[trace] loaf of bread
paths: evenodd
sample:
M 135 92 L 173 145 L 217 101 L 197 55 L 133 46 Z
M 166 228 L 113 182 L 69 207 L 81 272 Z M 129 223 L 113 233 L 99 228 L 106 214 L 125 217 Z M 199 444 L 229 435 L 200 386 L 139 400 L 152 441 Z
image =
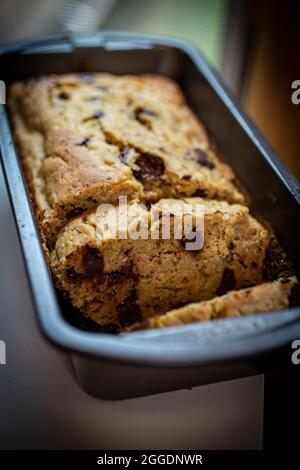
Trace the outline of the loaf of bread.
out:
M 210 144 L 205 130 L 187 106 L 180 90 L 174 82 L 164 77 L 147 75 L 141 76 L 116 76 L 105 74 L 85 75 L 54 75 L 12 85 L 9 102 L 15 133 L 15 138 L 27 177 L 40 228 L 49 246 L 53 246 L 58 232 L 73 216 L 100 203 L 117 200 L 120 194 L 136 199 L 153 202 L 165 197 L 177 197 L 198 195 L 233 202 L 244 203 L 244 197 L 234 184 L 233 171 L 217 157 Z
M 50 266 L 59 284 L 68 295 L 74 306 L 98 323 L 104 325 L 113 324 L 121 328 L 135 320 L 147 318 L 188 302 L 201 301 L 235 288 L 240 288 L 262 282 L 265 256 L 269 241 L 268 231 L 250 215 L 247 207 L 235 204 L 196 198 L 189 198 L 182 200 L 162 200 L 147 210 L 134 201 L 128 208 L 129 215 L 128 230 L 132 227 L 145 226 L 147 231 L 144 238 L 133 239 L 129 237 L 122 239 L 112 235 L 110 231 L 99 234 L 96 229 L 99 224 L 95 211 L 79 216 L 69 223 L 60 234 L 50 257 Z M 187 250 L 183 239 L 174 239 L 174 224 L 170 225 L 170 239 L 151 239 L 151 233 L 155 232 L 155 224 L 160 225 L 155 233 L 160 233 L 164 218 L 168 212 L 160 209 L 166 207 L 180 209 L 185 207 L 184 203 L 189 207 L 203 206 L 204 245 L 196 250 Z M 192 213 L 193 228 L 202 226 L 197 218 L 203 216 Z M 160 214 L 159 218 L 152 216 L 156 211 Z
M 24 170 L 45 253 L 56 285 L 80 313 L 103 326 L 113 325 L 119 332 L 138 324 L 148 328 L 272 310 L 286 305 L 292 280 L 285 284 L 283 280 L 258 285 L 266 280 L 273 281 L 279 276 L 266 277 L 266 254 L 270 255 L 271 231 L 249 213 L 246 194 L 241 189 L 231 168 L 221 160 L 203 125 L 188 107 L 180 89 L 170 78 L 154 75 L 117 75 L 95 73 L 82 74 L 50 75 L 12 84 L 9 94 L 9 106 L 15 141 Z M 103 222 L 111 219 L 120 206 L 120 197 L 127 198 L 130 212 L 125 237 L 113 232 Z M 179 208 L 185 217 L 191 216 L 191 231 L 179 237 L 171 223 L 169 237 L 161 237 L 167 215 L 175 222 Z M 142 236 L 131 237 L 130 230 L 140 228 L 146 228 Z M 190 235 L 202 243 L 195 249 L 187 248 L 194 242 Z M 105 214 L 98 210 L 102 203 L 110 205 Z M 171 209 L 171 213 L 164 212 L 166 203 Z M 202 212 L 198 213 L 195 206 L 202 206 Z M 159 234 L 152 238 L 153 231 Z
M 142 321 L 135 323 L 124 329 L 126 332 L 144 329 L 160 328 L 174 326 L 179 326 L 185 324 L 211 320 L 220 319 L 243 316 L 255 313 L 268 312 L 285 308 L 289 306 L 289 302 L 293 289 L 297 282 L 295 277 L 285 279 L 281 279 L 272 282 L 268 282 L 252 287 L 235 291 L 231 291 L 221 296 L 217 296 L 209 300 L 196 303 L 192 303 L 177 309 L 172 310 L 162 315 L 157 315 Z

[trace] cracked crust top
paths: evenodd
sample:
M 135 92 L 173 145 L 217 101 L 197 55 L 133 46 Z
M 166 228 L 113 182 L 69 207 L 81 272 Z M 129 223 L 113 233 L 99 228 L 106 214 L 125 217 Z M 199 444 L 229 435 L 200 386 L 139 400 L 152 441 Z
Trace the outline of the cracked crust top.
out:
M 15 84 L 10 89 L 9 103 L 16 141 L 25 170 L 41 231 L 52 247 L 58 232 L 73 216 L 102 202 L 112 202 L 122 195 L 127 195 L 132 199 L 156 201 L 163 197 L 178 197 L 198 195 L 218 199 L 223 199 L 233 203 L 244 203 L 244 197 L 234 185 L 234 176 L 232 170 L 217 158 L 203 127 L 187 106 L 180 90 L 174 82 L 164 77 L 151 75 L 133 76 L 117 76 L 106 74 L 70 74 L 66 75 L 53 75 Z

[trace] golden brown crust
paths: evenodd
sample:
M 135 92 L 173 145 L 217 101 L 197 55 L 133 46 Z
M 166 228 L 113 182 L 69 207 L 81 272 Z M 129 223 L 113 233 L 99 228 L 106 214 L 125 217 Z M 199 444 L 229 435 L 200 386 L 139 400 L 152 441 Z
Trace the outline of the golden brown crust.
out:
M 141 322 L 137 322 L 126 329 L 127 332 L 143 329 L 161 328 L 218 319 L 236 317 L 258 313 L 268 312 L 288 307 L 289 303 L 289 299 L 293 288 L 297 283 L 295 276 L 288 279 L 282 279 L 272 282 L 264 283 L 260 285 L 236 291 L 232 291 L 222 296 L 214 298 L 210 300 L 189 304 L 181 308 L 170 311 L 163 315 L 154 317 Z
M 102 325 L 116 324 L 119 329 L 142 318 L 147 323 L 136 323 L 148 327 L 157 327 L 269 310 L 286 306 L 290 286 L 294 280 L 263 284 L 253 288 L 222 295 L 229 290 L 255 285 L 263 281 L 276 279 L 284 273 L 282 261 L 270 263 L 270 231 L 249 214 L 247 197 L 236 183 L 233 171 L 219 157 L 203 126 L 188 107 L 179 88 L 172 80 L 158 75 L 122 76 L 95 73 L 85 75 L 79 74 L 53 75 L 13 85 L 10 90 L 9 104 L 15 139 L 23 165 L 43 243 L 56 284 L 82 313 Z M 172 237 L 168 240 L 122 240 L 107 234 L 100 239 L 96 233 L 96 207 L 101 203 L 116 203 L 120 195 L 128 197 L 131 207 L 137 207 L 139 202 L 158 202 L 155 206 L 132 216 L 130 223 L 134 224 L 150 218 L 153 210 L 161 207 L 167 197 L 170 204 L 204 204 L 205 246 L 197 252 L 186 251 L 183 242 Z M 169 310 L 183 304 L 189 305 L 165 314 Z
M 137 319 L 147 318 L 184 303 L 207 299 L 234 288 L 240 288 L 261 282 L 263 278 L 265 254 L 269 241 L 269 234 L 249 213 L 245 206 L 198 198 L 186 198 L 182 200 L 161 200 L 147 211 L 134 202 L 129 206 L 130 215 L 128 227 L 142 225 L 145 220 L 149 222 L 148 239 L 120 239 L 109 232 L 97 236 L 96 225 L 97 220 L 95 211 L 79 216 L 68 224 L 60 234 L 50 258 L 50 266 L 58 281 L 59 286 L 67 292 L 74 306 L 78 308 L 87 316 L 102 325 L 114 323 L 120 327 Z M 152 217 L 153 212 L 164 207 L 166 201 L 171 208 L 189 204 L 195 208 L 197 204 L 202 204 L 204 211 L 204 246 L 196 251 L 188 251 L 182 239 L 175 239 L 172 226 L 169 239 L 151 239 L 149 234 L 153 228 Z M 195 211 L 193 218 L 194 227 L 199 219 Z M 163 214 L 156 223 L 160 228 L 164 218 Z
M 52 246 L 58 232 L 75 213 L 95 206 L 99 203 L 115 201 L 120 194 L 143 200 L 157 201 L 162 197 L 178 197 L 199 194 L 207 197 L 243 203 L 244 197 L 233 184 L 234 176 L 232 170 L 217 158 L 203 127 L 186 105 L 183 95 L 175 83 L 165 77 L 149 75 L 137 76 L 115 76 L 107 74 L 69 75 L 54 75 L 13 85 L 10 91 L 9 104 L 16 140 L 26 173 L 40 226 Z

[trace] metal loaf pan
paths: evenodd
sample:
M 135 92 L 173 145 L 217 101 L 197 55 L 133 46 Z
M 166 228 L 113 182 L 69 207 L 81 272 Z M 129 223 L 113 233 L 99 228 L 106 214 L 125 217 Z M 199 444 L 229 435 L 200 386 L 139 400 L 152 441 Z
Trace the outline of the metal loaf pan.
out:
M 1 106 L 1 149 L 3 166 L 22 248 L 34 305 L 41 331 L 53 343 L 71 354 L 76 377 L 86 391 L 99 398 L 112 399 L 128 398 L 230 379 L 258 373 L 290 359 L 290 341 L 300 336 L 300 307 L 283 311 L 158 330 L 141 331 L 121 336 L 85 331 L 66 321 L 66 306 L 60 302 L 53 287 L 42 251 L 20 166 L 14 146 L 5 106 Z M 104 32 L 90 35 L 76 36 L 58 36 L 16 43 L 0 48 L 1 77 L 7 84 L 39 74 L 102 71 L 116 73 L 157 73 L 169 76 L 176 80 L 182 88 L 190 105 L 211 132 L 223 156 L 234 169 L 260 214 L 272 224 L 283 247 L 295 263 L 296 271 L 300 271 L 300 185 L 252 124 L 245 116 L 197 50 L 191 45 L 179 40 L 128 33 Z

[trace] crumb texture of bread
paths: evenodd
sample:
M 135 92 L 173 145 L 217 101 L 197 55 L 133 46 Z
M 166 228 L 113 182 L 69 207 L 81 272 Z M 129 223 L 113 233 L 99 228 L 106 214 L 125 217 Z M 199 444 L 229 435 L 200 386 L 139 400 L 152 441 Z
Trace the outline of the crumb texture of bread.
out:
M 153 75 L 124 75 L 96 74 L 83 74 L 52 75 L 13 84 L 9 93 L 9 106 L 16 142 L 26 175 L 40 228 L 44 234 L 49 246 L 53 246 L 58 232 L 72 217 L 103 202 L 111 202 L 126 194 L 131 199 L 157 201 L 164 197 L 180 197 L 198 195 L 214 199 L 223 199 L 233 203 L 244 203 L 245 199 L 234 183 L 234 175 L 229 166 L 219 160 L 208 138 L 203 126 L 188 107 L 178 86 L 169 78 Z
M 78 217 L 69 223 L 60 234 L 50 257 L 50 265 L 59 285 L 68 295 L 74 306 L 101 325 L 114 324 L 121 328 L 127 324 L 147 318 L 188 302 L 206 300 L 236 288 L 241 288 L 260 283 L 263 278 L 265 256 L 269 241 L 268 231 L 250 215 L 247 207 L 236 204 L 198 198 L 188 198 L 183 200 L 161 200 L 149 209 L 140 207 L 136 202 L 131 202 L 128 229 L 133 226 L 143 226 L 146 220 L 148 229 L 147 239 L 120 239 L 104 232 L 100 238 L 96 232 L 97 216 L 95 211 Z M 204 246 L 198 250 L 187 250 L 183 239 L 174 239 L 174 227 L 171 226 L 170 239 L 152 239 L 150 233 L 158 224 L 158 232 L 163 222 L 164 212 L 160 212 L 166 202 L 171 208 L 173 203 L 177 209 L 187 203 L 196 208 L 197 204 L 203 204 L 204 228 Z M 193 225 L 197 227 L 198 215 L 196 210 L 193 214 Z M 161 213 L 161 217 L 155 219 L 153 215 L 155 211 Z
M 289 300 L 293 289 L 298 282 L 294 276 L 287 279 L 280 279 L 272 282 L 268 282 L 252 287 L 235 291 L 231 291 L 223 296 L 217 296 L 210 300 L 189 304 L 181 308 L 172 310 L 163 315 L 150 318 L 141 322 L 137 322 L 125 329 L 125 331 L 133 331 L 143 329 L 161 328 L 181 325 L 190 323 L 243 316 L 263 312 L 269 312 L 289 307 Z
M 22 163 L 42 241 L 55 284 L 76 312 L 90 322 L 119 332 L 142 328 L 158 328 L 274 310 L 286 307 L 296 282 L 291 266 L 270 228 L 250 214 L 246 192 L 240 188 L 233 171 L 220 157 L 204 126 L 188 106 L 178 85 L 171 79 L 158 75 L 115 75 L 104 73 L 46 75 L 14 84 L 9 88 L 8 104 L 16 147 Z M 166 202 L 174 220 L 179 209 L 185 216 L 192 215 L 192 231 L 204 241 L 199 249 L 189 251 L 190 237 L 177 238 L 175 224 L 171 224 L 169 236 L 163 237 Z M 129 205 L 127 237 L 121 237 L 103 225 L 99 233 L 99 222 L 112 221 L 121 196 L 126 197 Z M 111 206 L 100 217 L 97 208 L 103 203 Z M 198 203 L 204 208 L 201 215 L 195 210 Z M 128 235 L 131 229 L 139 234 L 134 238 Z M 198 229 L 201 216 L 203 222 L 202 233 Z M 193 212 L 184 213 L 188 205 Z

